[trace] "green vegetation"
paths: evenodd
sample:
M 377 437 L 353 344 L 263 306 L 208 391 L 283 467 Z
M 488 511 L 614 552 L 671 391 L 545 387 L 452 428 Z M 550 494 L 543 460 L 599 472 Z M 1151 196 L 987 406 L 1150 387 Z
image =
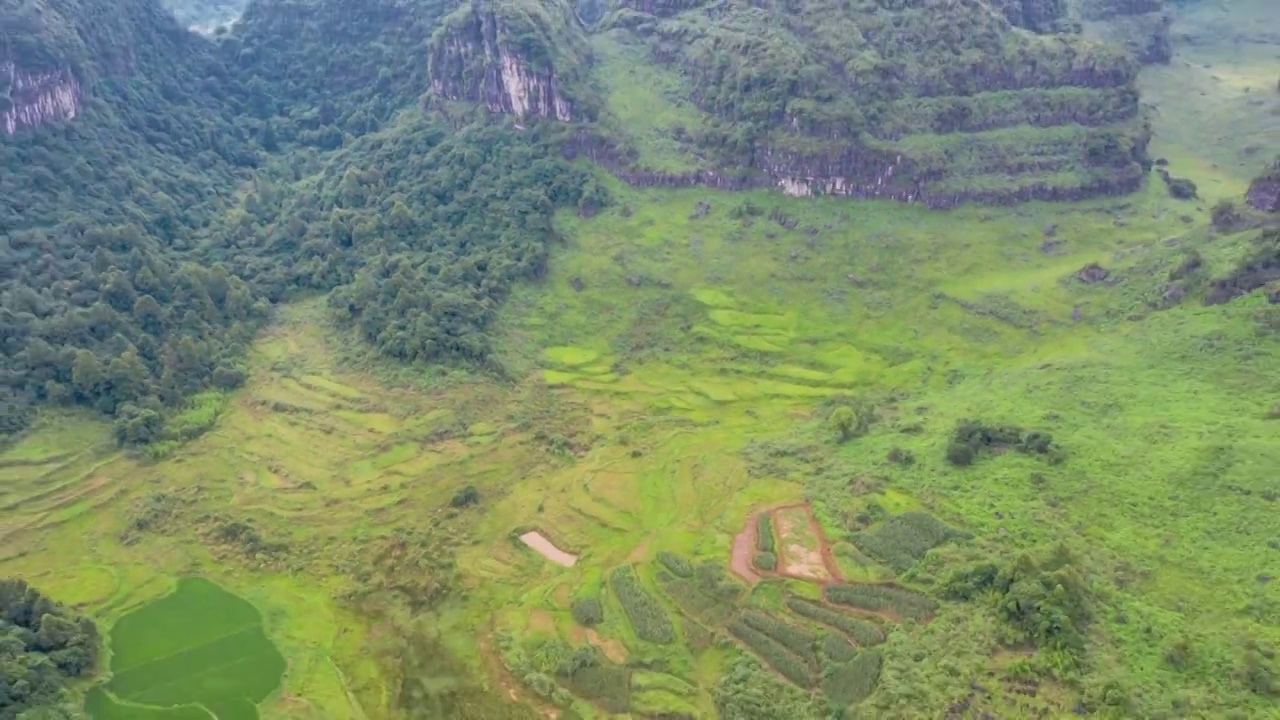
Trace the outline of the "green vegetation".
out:
M 753 565 L 757 568 L 766 571 L 774 571 L 777 566 L 777 557 L 773 553 L 767 552 L 757 552 L 753 559 Z
M 927 513 L 921 512 L 910 512 L 890 517 L 871 531 L 859 533 L 853 538 L 860 549 L 900 572 L 906 571 L 930 550 L 951 539 L 967 537 Z
M 95 625 L 90 619 L 71 612 L 20 579 L 0 578 L 0 717 L 4 720 L 41 717 L 39 708 L 47 708 L 50 717 L 78 718 L 70 688 L 73 680 L 94 671 L 99 640 Z
M 571 613 L 575 621 L 582 626 L 590 627 L 600 624 L 604 618 L 603 607 L 598 598 L 592 597 L 576 599 L 571 608 Z
M 772 668 L 792 682 L 801 687 L 812 687 L 816 680 L 814 666 L 803 657 L 798 655 L 774 638 L 754 628 L 743 619 L 739 618 L 732 621 L 727 625 L 729 632 Z
M 96 718 L 131 718 L 135 707 L 163 708 L 199 705 L 223 717 L 237 720 L 258 718 L 256 706 L 276 690 L 285 669 L 284 659 L 265 634 L 260 613 L 246 601 L 202 578 L 183 578 L 174 592 L 120 618 L 111 630 L 111 680 L 103 690 L 95 690 L 88 698 L 87 710 Z
M 657 560 L 670 572 L 680 578 L 693 578 L 695 573 L 693 565 L 685 558 L 669 552 L 664 551 L 657 554 Z
M 841 605 L 877 613 L 884 613 L 915 620 L 924 620 L 937 610 L 937 603 L 917 593 L 899 588 L 885 585 L 863 585 L 833 584 L 823 588 L 824 597 L 829 601 Z
M 788 608 L 797 614 L 838 630 L 843 633 L 860 647 L 868 647 L 882 643 L 885 639 L 885 632 L 875 623 L 834 610 L 815 602 L 796 597 L 789 597 L 786 602 Z
M 756 549 L 763 553 L 773 553 L 775 550 L 775 542 L 770 514 L 763 513 L 756 518 Z
M 674 628 L 670 619 L 656 599 L 647 591 L 640 584 L 633 567 L 628 565 L 614 570 L 610 576 L 610 585 L 637 636 L 646 641 L 661 644 L 669 644 L 675 640 Z
M 738 602 L 743 594 L 741 586 L 732 580 L 725 578 L 723 568 L 712 560 L 695 566 L 692 577 L 677 576 L 660 571 L 656 574 L 659 586 L 685 612 L 702 622 L 712 625 L 722 625 L 734 614 Z
M 821 685 L 824 694 L 833 706 L 844 707 L 860 702 L 870 696 L 880 678 L 882 658 L 877 651 L 863 651 L 851 660 L 847 662 L 832 664 L 824 667 Z
M 187 661 L 123 667 L 154 641 L 129 625 L 183 594 L 196 573 L 254 612 L 253 679 L 210 667 L 235 693 L 219 716 L 350 720 L 567 717 L 902 718 L 928 711 L 992 717 L 1270 717 L 1277 687 L 1274 509 L 1280 350 L 1270 218 L 1246 210 L 1213 228 L 1215 203 L 1238 199 L 1275 141 L 1267 55 L 1248 28 L 1196 33 L 1180 56 L 1217 44 L 1233 56 L 1144 70 L 1140 84 L 1183 88 L 1148 118 L 1170 173 L 1194 181 L 1201 203 L 1171 199 L 1157 173 L 1143 174 L 1147 130 L 1126 56 L 1074 36 L 1074 9 L 1055 2 L 643 3 L 253 2 L 240 25 L 208 38 L 182 34 L 152 0 L 33 0 L 0 9 L 8 63 L 72 91 L 77 111 L 0 138 L 0 418 L 0 575 L 22 577 L 112 632 L 99 679 L 69 678 L 27 652 L 16 665 L 58 682 L 27 715 L 78 716 L 82 690 L 103 717 L 206 718 L 199 699 L 138 699 L 194 686 Z M 911 204 L 693 188 L 695 184 L 914 198 Z M 575 553 L 575 564 L 545 562 L 517 538 L 536 528 Z M 964 200 L 1067 199 L 1128 192 L 1087 202 L 926 210 Z M 31 99 L 3 76 L 0 113 Z M 786 577 L 751 571 L 759 553 L 787 563 Z M 202 618 L 154 642 L 200 641 Z M 195 661 L 228 649 L 208 642 L 175 658 Z M 831 421 L 838 407 L 853 412 L 846 443 Z M 143 670 L 179 674 L 172 686 L 143 682 Z M 959 448 L 977 468 L 948 463 L 948 445 Z

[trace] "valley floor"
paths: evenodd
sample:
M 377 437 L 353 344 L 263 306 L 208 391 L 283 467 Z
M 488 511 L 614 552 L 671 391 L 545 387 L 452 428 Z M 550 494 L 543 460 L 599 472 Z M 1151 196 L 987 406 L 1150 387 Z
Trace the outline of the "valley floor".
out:
M 1201 201 L 1174 201 L 1154 174 L 1140 194 L 1091 203 L 935 212 L 900 204 L 697 191 L 638 191 L 614 185 L 614 206 L 590 220 L 564 215 L 549 277 L 512 295 L 497 327 L 506 379 L 394 366 L 368 357 L 355 340 L 330 329 L 322 298 L 287 306 L 252 348 L 247 387 L 213 402 L 219 414 L 211 430 L 160 459 L 137 458 L 115 448 L 110 427 L 84 416 L 53 416 L 0 457 L 0 575 L 15 575 L 92 615 L 103 627 L 175 588 L 178 577 L 201 575 L 251 602 L 286 663 L 282 684 L 260 708 L 265 718 L 392 718 L 416 676 L 432 698 L 473 682 L 553 716 L 821 717 L 827 702 L 875 717 L 1057 717 L 1078 707 L 1117 717 L 1279 717 L 1273 701 L 1251 685 L 1255 647 L 1280 645 L 1279 420 L 1268 417 L 1280 399 L 1278 310 L 1257 293 L 1224 306 L 1168 301 L 1169 277 L 1197 247 L 1212 277 L 1238 259 L 1251 235 L 1211 235 L 1207 208 L 1242 192 L 1255 151 L 1278 140 L 1261 107 L 1233 95 L 1222 121 L 1238 137 L 1201 144 L 1202 105 L 1173 106 L 1174 83 L 1204 83 L 1207 97 L 1256 87 L 1247 52 L 1206 80 L 1201 45 L 1184 43 L 1174 64 L 1147 77 L 1159 111 L 1155 152 L 1201 186 Z M 931 599 L 952 571 L 1065 544 L 1093 595 L 1078 654 L 1011 644 L 994 602 Z M 1010 451 L 959 468 L 946 460 L 953 431 L 964 418 L 1051 434 L 1062 461 Z M 459 663 L 410 666 L 401 643 L 407 627 L 441 644 Z M 884 532 L 907 513 L 926 514 L 951 530 L 940 544 Z M 893 581 L 903 592 L 879 609 L 842 601 L 838 587 Z M 867 622 L 880 637 L 854 639 L 853 661 L 825 645 L 842 617 Z M 837 406 L 856 407 L 866 427 L 842 443 L 828 417 Z M 781 619 L 810 639 L 810 651 L 788 650 L 785 631 L 753 629 Z M 562 671 L 576 647 L 599 648 L 591 673 Z M 822 672 L 868 682 L 866 692 L 843 698 Z M 413 619 L 378 600 L 383 594 L 435 608 Z M 1076 272 L 1093 262 L 1108 270 L 1102 282 L 1082 282 Z M 597 601 L 598 622 L 584 622 L 585 601 Z M 788 652 L 807 665 L 793 678 Z M 772 509 L 766 529 L 749 519 Z

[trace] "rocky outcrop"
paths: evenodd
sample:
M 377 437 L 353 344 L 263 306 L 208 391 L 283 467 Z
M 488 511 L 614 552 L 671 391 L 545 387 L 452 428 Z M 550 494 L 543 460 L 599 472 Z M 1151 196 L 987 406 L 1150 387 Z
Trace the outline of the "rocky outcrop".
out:
M 523 117 L 542 117 L 567 122 L 591 114 L 589 103 L 583 103 L 580 76 L 590 63 L 584 35 L 571 7 L 565 2 L 532 3 L 526 2 L 484 2 L 473 0 L 447 17 L 431 39 L 428 69 L 432 91 L 443 98 L 481 103 L 493 112 Z
M 1277 159 L 1265 173 L 1254 180 L 1251 184 L 1246 195 L 1246 202 L 1252 207 L 1258 210 L 1269 213 L 1280 213 L 1280 159 Z
M 7 135 L 13 135 L 20 130 L 73 119 L 79 111 L 83 98 L 80 83 L 69 69 L 34 71 L 19 67 L 13 62 L 0 62 L 0 88 L 4 89 L 0 97 L 0 124 Z

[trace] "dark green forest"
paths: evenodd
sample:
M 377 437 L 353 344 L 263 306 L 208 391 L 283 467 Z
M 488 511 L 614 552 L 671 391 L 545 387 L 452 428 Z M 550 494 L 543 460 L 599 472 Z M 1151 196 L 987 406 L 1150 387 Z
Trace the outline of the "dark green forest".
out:
M 22 580 L 0 578 L 0 720 L 48 720 L 81 718 L 78 699 L 68 692 L 68 685 L 73 679 L 86 675 L 94 669 L 98 647 L 98 633 L 92 621 L 69 611 Z
M 118 417 L 122 442 L 147 442 L 161 436 L 164 415 L 201 389 L 237 387 L 245 344 L 268 317 L 272 304 L 304 292 L 336 290 L 332 302 L 337 320 L 353 324 L 380 350 L 399 359 L 488 363 L 488 348 L 481 332 L 512 281 L 538 276 L 544 266 L 554 207 L 605 201 L 599 189 L 586 194 L 588 175 L 559 159 L 546 132 L 521 133 L 485 116 L 451 115 L 416 103 L 424 66 L 394 61 L 418 50 L 443 5 L 370 3 L 353 14 L 346 4 L 254 5 L 232 33 L 214 42 L 183 31 L 151 1 L 124 2 L 125 16 L 96 34 L 74 25 L 116 7 L 97 0 L 78 0 L 59 14 L 44 13 L 17 23 L 27 31 L 9 40 L 28 64 L 69 68 L 89 89 L 84 118 L 0 141 L 0 251 L 5 257 L 0 295 L 3 359 L 0 369 L 0 431 L 12 435 L 28 425 L 38 404 L 81 404 Z M 404 121 L 391 123 L 397 112 L 408 108 Z

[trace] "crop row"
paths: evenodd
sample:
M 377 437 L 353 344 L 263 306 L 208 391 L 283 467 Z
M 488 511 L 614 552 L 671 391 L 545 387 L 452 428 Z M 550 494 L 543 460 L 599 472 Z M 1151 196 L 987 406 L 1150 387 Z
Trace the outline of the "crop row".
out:
M 657 558 L 658 562 L 668 569 L 670 572 L 679 577 L 686 578 L 692 578 L 694 575 L 694 569 L 691 563 L 685 558 L 672 553 L 663 551 L 658 553 Z
M 919 620 L 928 619 L 937 608 L 936 602 L 920 594 L 891 586 L 870 584 L 864 585 L 835 584 L 824 587 L 825 598 L 834 603 L 875 612 L 889 612 L 904 618 Z
M 770 517 L 767 513 L 763 513 L 757 517 L 757 535 L 756 540 L 757 550 L 771 553 L 775 551 L 775 546 Z
M 814 668 L 803 659 L 769 636 L 752 628 L 743 619 L 736 619 L 727 625 L 727 629 L 746 645 L 772 668 L 791 681 L 803 687 L 813 687 L 815 680 Z
M 670 644 L 675 638 L 675 632 L 671 621 L 657 601 L 640 584 L 633 568 L 629 565 L 615 569 L 610 578 L 610 585 L 623 608 L 632 627 L 641 639 L 660 644 Z
M 659 569 L 655 576 L 660 588 L 669 596 L 689 615 L 705 623 L 712 625 L 721 625 L 736 612 L 736 604 L 702 592 L 694 580 L 678 577 Z
M 788 607 L 797 614 L 839 630 L 859 645 L 866 647 L 876 645 L 884 641 L 885 633 L 876 623 L 833 610 L 820 604 L 797 597 L 789 597 L 786 602 Z
M 780 621 L 765 613 L 754 610 L 747 610 L 741 616 L 741 621 L 749 627 L 770 637 L 807 661 L 816 662 L 817 658 L 815 648 L 818 638 L 816 634 Z
M 758 569 L 765 571 L 775 571 L 777 564 L 777 560 L 775 554 L 771 552 L 757 552 L 753 560 L 754 566 Z
M 827 663 L 841 663 L 849 661 L 857 654 L 857 650 L 845 636 L 835 633 L 830 633 L 824 636 L 821 647 L 823 656 Z
M 831 704 L 841 707 L 845 707 L 861 701 L 867 697 L 874 691 L 879 679 L 882 661 L 880 654 L 874 651 L 863 651 L 848 662 L 830 665 L 824 669 L 821 685 L 822 690 Z

